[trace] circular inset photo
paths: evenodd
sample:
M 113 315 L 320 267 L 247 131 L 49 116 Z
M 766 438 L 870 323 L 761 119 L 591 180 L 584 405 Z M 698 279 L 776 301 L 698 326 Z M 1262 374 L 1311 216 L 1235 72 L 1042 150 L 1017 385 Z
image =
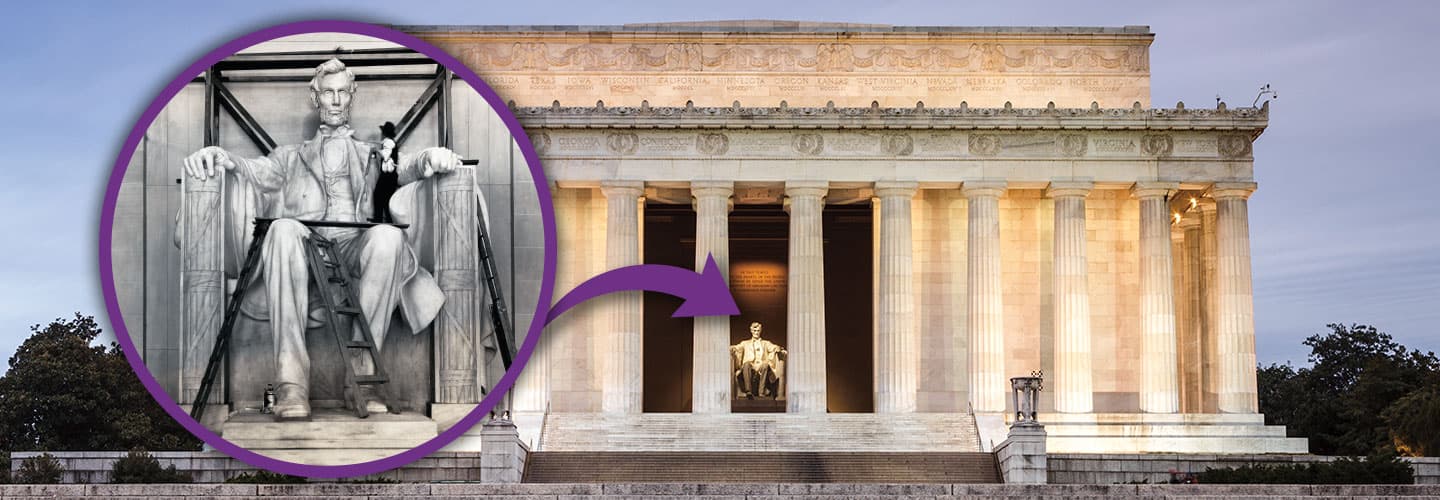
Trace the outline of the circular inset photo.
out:
M 102 281 L 116 334 L 138 375 L 168 412 L 214 448 L 271 471 L 316 477 L 359 476 L 398 467 L 449 445 L 447 452 L 479 448 L 478 426 L 471 439 L 459 439 L 480 420 L 507 418 L 506 394 L 536 344 L 552 290 L 555 234 L 548 190 L 537 157 L 514 116 L 477 75 L 440 50 L 408 35 L 364 23 L 318 21 L 277 26 L 237 39 L 196 62 L 162 92 L 136 124 L 112 173 L 99 235 Z

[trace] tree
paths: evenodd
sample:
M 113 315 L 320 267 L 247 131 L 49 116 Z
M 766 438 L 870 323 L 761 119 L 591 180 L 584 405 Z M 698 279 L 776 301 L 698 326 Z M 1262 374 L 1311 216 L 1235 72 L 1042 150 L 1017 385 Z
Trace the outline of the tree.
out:
M 1389 434 L 1397 451 L 1406 456 L 1440 456 L 1440 385 L 1420 389 L 1397 401 L 1386 409 L 1383 416 L 1389 428 Z
M 43 328 L 38 325 L 32 327 L 33 333 L 10 359 L 10 371 L 0 378 L 0 448 L 13 451 L 127 450 L 138 447 L 153 450 L 199 449 L 199 442 L 165 413 L 145 389 L 131 369 L 118 345 L 94 346 L 90 344 L 101 331 L 93 318 L 77 314 L 69 321 L 58 319 Z
M 1291 435 L 1309 437 L 1311 451 L 1318 454 L 1353 455 L 1368 455 L 1395 451 L 1385 412 L 1392 404 L 1422 389 L 1440 384 L 1440 360 L 1433 354 L 1411 350 L 1395 342 L 1393 338 L 1371 326 L 1330 324 L 1330 333 L 1308 337 L 1304 343 L 1311 348 L 1310 367 L 1295 370 L 1287 365 L 1272 365 L 1259 370 L 1257 379 L 1262 407 L 1269 423 L 1287 426 Z

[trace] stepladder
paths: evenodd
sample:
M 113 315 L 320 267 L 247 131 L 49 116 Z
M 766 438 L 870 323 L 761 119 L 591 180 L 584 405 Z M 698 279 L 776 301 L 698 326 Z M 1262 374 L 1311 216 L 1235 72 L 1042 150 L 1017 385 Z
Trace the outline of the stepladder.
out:
M 336 242 L 313 230 L 303 243 L 311 281 L 315 284 L 319 303 L 326 316 L 325 326 L 333 338 L 341 356 L 344 369 L 344 395 L 347 404 L 359 418 L 369 417 L 367 405 L 371 397 L 379 398 L 389 413 L 399 413 L 399 407 L 391 402 L 388 389 L 388 378 L 380 354 L 380 350 L 365 318 L 353 280 L 358 276 L 338 254 Z M 371 223 L 301 222 L 312 228 L 319 227 L 369 227 L 377 224 Z M 357 373 L 357 364 L 371 367 L 370 374 Z M 370 363 L 354 363 L 351 357 L 368 358 Z

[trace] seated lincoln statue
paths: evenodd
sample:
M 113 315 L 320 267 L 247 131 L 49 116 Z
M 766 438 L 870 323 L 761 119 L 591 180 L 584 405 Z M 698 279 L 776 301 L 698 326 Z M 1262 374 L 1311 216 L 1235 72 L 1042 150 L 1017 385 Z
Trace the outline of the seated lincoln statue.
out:
M 734 393 L 736 398 L 757 399 L 784 399 L 784 368 L 787 351 L 776 344 L 760 338 L 763 324 L 754 321 L 750 325 L 751 338 L 731 346 L 732 367 L 735 379 L 736 389 Z
M 318 298 L 311 295 L 304 241 L 314 231 L 334 242 L 334 253 L 352 272 L 363 318 L 372 333 L 378 353 L 397 307 L 416 333 L 433 320 L 446 299 L 429 273 L 422 268 L 403 230 L 390 224 L 367 227 L 308 227 L 299 221 L 368 222 L 372 215 L 372 195 L 381 172 L 396 172 L 401 185 L 458 168 L 461 158 L 447 148 L 433 147 L 391 161 L 389 141 L 383 145 L 356 139 L 349 123 L 354 99 L 358 98 L 356 76 L 337 58 L 318 65 L 310 82 L 310 104 L 318 111 L 320 123 L 311 140 L 277 147 L 266 157 L 242 158 L 219 147 L 206 147 L 188 156 L 183 163 L 187 176 L 202 180 L 224 173 L 264 202 L 254 215 L 275 218 L 262 243 L 255 277 L 241 302 L 244 316 L 269 323 L 275 358 L 275 403 L 273 410 L 279 419 L 301 419 L 310 417 L 310 359 L 305 340 L 306 325 L 315 325 L 323 315 L 316 312 Z M 362 350 L 348 355 L 357 375 L 374 374 L 377 360 Z M 370 386 L 361 386 L 359 399 L 371 413 L 387 410 Z M 357 325 L 351 325 L 357 341 L 361 340 Z M 234 217 L 249 223 L 254 217 Z

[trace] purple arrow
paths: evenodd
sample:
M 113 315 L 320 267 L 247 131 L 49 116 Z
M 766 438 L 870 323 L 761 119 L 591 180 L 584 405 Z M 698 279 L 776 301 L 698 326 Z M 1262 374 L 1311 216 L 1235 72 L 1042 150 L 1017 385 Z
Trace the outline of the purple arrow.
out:
M 637 290 L 656 291 L 686 299 L 671 317 L 728 316 L 739 314 L 739 309 L 712 255 L 707 255 L 706 263 L 701 273 L 680 267 L 654 264 L 629 266 L 605 272 L 586 281 L 573 289 L 551 307 L 547 315 L 547 324 L 568 310 L 590 299 L 610 293 Z

